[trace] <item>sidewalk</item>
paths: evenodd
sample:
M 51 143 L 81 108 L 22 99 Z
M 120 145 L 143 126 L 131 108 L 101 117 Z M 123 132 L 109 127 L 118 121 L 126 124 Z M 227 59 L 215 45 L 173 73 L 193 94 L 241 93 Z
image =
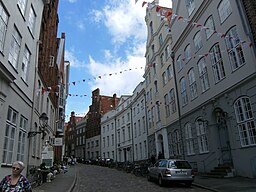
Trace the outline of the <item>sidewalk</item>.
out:
M 57 191 L 66 192 L 71 192 L 75 185 L 76 181 L 76 166 L 71 166 L 68 168 L 68 172 L 64 173 L 57 174 L 55 179 L 50 183 L 43 183 L 42 185 L 35 188 L 33 188 L 33 192 L 59 192 Z
M 240 177 L 228 178 L 211 178 L 203 176 L 196 176 L 193 185 L 195 186 L 211 190 L 211 191 L 220 192 L 255 192 L 256 190 L 256 179 L 252 179 Z

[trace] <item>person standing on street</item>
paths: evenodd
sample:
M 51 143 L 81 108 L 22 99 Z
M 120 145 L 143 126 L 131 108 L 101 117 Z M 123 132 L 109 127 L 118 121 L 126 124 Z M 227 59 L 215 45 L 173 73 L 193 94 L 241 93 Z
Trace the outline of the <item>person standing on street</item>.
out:
M 23 162 L 19 161 L 17 161 L 12 164 L 12 174 L 10 175 L 5 176 L 2 180 L 0 184 L 0 191 L 3 192 L 32 192 L 32 189 L 30 184 L 27 178 L 23 175 L 21 173 L 25 167 Z

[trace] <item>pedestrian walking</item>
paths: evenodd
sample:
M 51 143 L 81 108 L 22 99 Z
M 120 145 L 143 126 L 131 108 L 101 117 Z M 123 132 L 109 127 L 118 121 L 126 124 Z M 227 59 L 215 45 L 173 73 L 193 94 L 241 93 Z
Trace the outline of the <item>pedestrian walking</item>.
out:
M 30 184 L 27 178 L 23 175 L 21 173 L 25 167 L 23 162 L 19 161 L 15 161 L 12 165 L 12 173 L 9 175 L 5 176 L 2 180 L 0 184 L 0 191 L 3 192 L 32 192 L 32 189 Z

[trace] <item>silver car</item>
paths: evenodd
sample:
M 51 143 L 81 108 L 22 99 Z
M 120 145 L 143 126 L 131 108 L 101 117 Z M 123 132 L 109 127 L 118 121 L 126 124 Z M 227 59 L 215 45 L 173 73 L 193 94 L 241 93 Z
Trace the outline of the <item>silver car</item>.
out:
M 191 166 L 188 161 L 184 160 L 174 159 L 159 159 L 153 166 L 148 168 L 148 176 L 147 174 L 148 181 L 155 180 L 157 180 L 159 185 L 163 186 L 164 183 L 171 182 L 185 183 L 187 186 L 191 186 L 191 185 L 194 180 L 194 172 Z

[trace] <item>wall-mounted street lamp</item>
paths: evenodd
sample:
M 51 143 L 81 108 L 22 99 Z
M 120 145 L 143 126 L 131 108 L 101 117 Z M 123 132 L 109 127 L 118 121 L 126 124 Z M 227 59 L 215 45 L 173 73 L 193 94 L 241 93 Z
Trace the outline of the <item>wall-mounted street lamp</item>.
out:
M 33 137 L 38 134 L 43 134 L 42 139 L 44 139 L 45 133 L 45 129 L 48 125 L 48 118 L 46 114 L 47 113 L 42 113 L 39 118 L 39 122 L 40 126 L 39 127 L 39 131 L 32 131 L 28 132 L 28 138 Z

